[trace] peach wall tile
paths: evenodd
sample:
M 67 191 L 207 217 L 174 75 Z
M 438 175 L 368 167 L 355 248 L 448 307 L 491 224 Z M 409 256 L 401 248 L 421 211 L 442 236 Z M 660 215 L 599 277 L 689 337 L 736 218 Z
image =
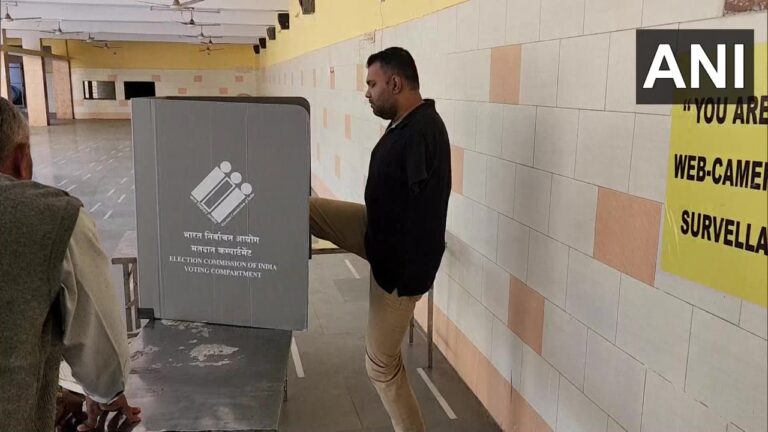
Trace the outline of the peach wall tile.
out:
M 78 99 L 73 101 L 73 105 L 76 107 L 83 107 L 84 105 L 84 100 L 82 99 Z
M 80 112 L 76 114 L 76 119 L 97 119 L 112 120 L 116 120 L 131 119 L 131 112 Z
M 661 212 L 661 204 L 608 189 L 600 188 L 598 193 L 594 251 L 595 258 L 649 285 L 653 285 L 655 277 Z
M 333 198 L 331 199 L 337 198 L 336 196 L 327 185 L 327 184 L 320 179 L 320 177 L 313 173 L 311 176 L 311 183 L 312 187 L 319 196 L 325 198 Z
M 513 388 L 511 392 L 511 401 L 508 413 L 508 417 L 504 423 L 505 427 L 504 430 L 524 432 L 552 432 L 553 430 L 525 399 L 520 393 Z
M 188 93 L 188 89 L 186 88 L 178 88 L 177 92 L 178 92 L 179 95 L 186 95 Z
M 323 108 L 323 126 L 326 130 L 328 127 L 328 110 L 327 108 Z
M 244 76 L 242 75 L 235 75 L 235 81 L 236 83 L 240 83 L 244 82 Z
M 452 191 L 459 194 L 463 194 L 464 169 L 463 171 L 464 163 L 464 149 L 456 146 L 451 146 L 451 159 L 452 181 Z
M 357 71 L 356 82 L 357 90 L 361 92 L 365 92 L 367 88 L 366 82 L 367 72 L 367 68 L 363 65 L 357 65 Z
M 330 89 L 333 90 L 336 88 L 336 76 L 334 67 L 331 67 L 330 70 Z
M 477 368 L 478 372 L 476 385 L 478 398 L 498 424 L 504 427 L 504 422 L 508 416 L 508 412 L 511 401 L 511 395 L 512 389 L 511 385 L 484 356 L 479 356 Z
M 193 79 L 194 82 L 199 83 L 203 81 L 203 76 L 201 75 L 195 75 Z
M 130 106 L 130 101 L 126 100 L 120 100 L 118 104 L 121 107 L 126 107 Z
M 345 114 L 345 120 L 344 118 L 345 126 L 345 138 L 349 140 L 353 139 L 352 138 L 352 120 L 351 115 L 347 114 Z
M 480 352 L 462 332 L 457 329 L 456 334 L 456 350 L 455 348 L 456 357 L 453 366 L 468 386 L 475 393 L 477 389 L 477 376 L 478 374 L 477 365 L 481 356 Z
M 64 61 L 52 61 L 53 77 L 53 90 L 55 95 L 56 115 L 57 119 L 73 119 L 74 117 L 72 102 L 72 96 L 71 81 L 69 63 Z
M 219 88 L 218 91 L 219 95 L 228 95 L 229 93 L 229 89 L 225 87 L 221 87 L 223 88 Z
M 152 75 L 151 77 L 152 81 L 157 82 L 161 82 L 162 80 L 161 75 Z
M 339 155 L 335 155 L 335 157 L 334 172 L 337 179 L 341 179 L 341 159 Z
M 503 47 L 493 48 L 491 52 L 490 96 L 489 97 L 490 102 L 513 104 L 519 104 L 520 86 L 521 45 L 511 45 Z
M 507 324 L 510 329 L 537 354 L 541 355 L 542 348 L 544 313 L 545 299 L 539 293 L 525 285 L 524 283 L 516 278 L 511 277 L 510 287 L 508 320 Z
M 117 79 L 117 75 L 115 74 L 109 74 L 107 78 L 108 81 L 116 81 Z

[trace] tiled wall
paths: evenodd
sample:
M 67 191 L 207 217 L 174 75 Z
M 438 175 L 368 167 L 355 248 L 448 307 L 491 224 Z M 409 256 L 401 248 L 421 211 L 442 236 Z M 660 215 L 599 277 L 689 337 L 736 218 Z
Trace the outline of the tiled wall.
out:
M 94 118 L 125 119 L 130 118 L 130 103 L 125 98 L 123 83 L 127 81 L 156 81 L 156 96 L 225 96 L 254 95 L 256 89 L 255 72 L 251 70 L 154 70 L 132 69 L 115 70 L 109 69 L 77 69 L 72 69 L 72 87 L 75 118 L 82 119 Z M 84 100 L 83 80 L 93 80 L 116 81 L 117 100 Z
M 312 105 L 312 165 L 315 188 L 322 194 L 361 202 L 370 153 L 385 125 L 373 116 L 363 97 L 364 62 L 370 53 L 392 45 L 407 47 L 417 58 L 424 96 L 434 98 L 451 136 L 454 184 L 448 220 L 448 246 L 435 287 L 437 344 L 505 431 L 758 432 L 767 430 L 767 310 L 662 271 L 658 263 L 671 120 L 669 106 L 635 105 L 635 28 L 755 28 L 758 41 L 766 41 L 766 11 L 724 16 L 724 0 L 471 0 L 457 6 L 396 27 L 331 46 L 258 73 L 260 95 L 300 95 Z M 416 313 L 422 324 L 426 318 L 426 303 L 420 303 Z

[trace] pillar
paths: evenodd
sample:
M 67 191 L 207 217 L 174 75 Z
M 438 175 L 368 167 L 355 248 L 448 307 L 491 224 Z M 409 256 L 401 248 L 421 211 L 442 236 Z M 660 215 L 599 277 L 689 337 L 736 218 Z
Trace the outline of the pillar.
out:
M 61 60 L 52 60 L 53 70 L 53 82 L 56 105 L 56 109 L 57 119 L 62 120 L 70 120 L 74 118 L 73 111 L 73 104 L 70 73 L 70 66 L 69 61 Z
M 8 54 L 4 51 L 0 51 L 0 94 L 3 98 L 10 99 L 10 80 L 8 67 Z M 6 38 L 6 32 L 3 28 L 0 32 L 0 45 L 4 45 Z
M 45 78 L 44 67 L 44 62 L 42 56 L 35 56 L 23 55 L 24 78 L 29 126 L 48 126 L 48 113 Z M 41 42 L 39 38 L 35 37 L 33 38 L 22 38 L 22 48 L 31 50 L 41 51 Z

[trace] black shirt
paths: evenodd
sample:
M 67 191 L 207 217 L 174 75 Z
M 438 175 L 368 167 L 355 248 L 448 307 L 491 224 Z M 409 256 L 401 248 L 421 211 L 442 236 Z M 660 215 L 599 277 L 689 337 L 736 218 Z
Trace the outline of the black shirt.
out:
M 445 233 L 448 202 L 451 189 L 451 171 L 449 138 L 444 123 L 436 111 L 433 100 L 426 100 L 397 123 L 390 126 L 372 151 L 365 193 L 365 201 L 367 209 L 367 230 L 365 236 L 366 253 L 376 282 L 385 290 L 390 293 L 396 289 L 399 296 L 413 296 L 425 294 L 431 287 L 440 264 L 445 247 Z

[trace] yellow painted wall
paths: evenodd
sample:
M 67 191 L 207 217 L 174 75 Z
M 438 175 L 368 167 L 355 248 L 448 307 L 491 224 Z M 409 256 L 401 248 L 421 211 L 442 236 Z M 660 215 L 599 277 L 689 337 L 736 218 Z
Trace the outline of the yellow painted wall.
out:
M 289 8 L 291 20 L 289 30 L 279 32 L 275 41 L 268 41 L 268 47 L 259 57 L 259 66 L 264 67 L 279 63 L 329 45 L 380 29 L 396 25 L 466 1 L 467 0 L 316 0 L 316 10 L 314 15 L 302 15 L 298 1 L 291 1 Z
M 224 50 L 213 52 L 209 55 L 199 52 L 202 46 L 197 44 L 181 43 L 135 42 L 114 42 L 109 44 L 122 48 L 114 50 L 99 49 L 90 44 L 77 40 L 69 40 L 65 45 L 62 41 L 54 40 L 45 40 L 43 44 L 52 46 L 54 54 L 69 55 L 72 68 L 95 69 L 203 69 L 252 69 L 256 67 L 258 60 L 250 45 L 223 44 L 216 47 Z

